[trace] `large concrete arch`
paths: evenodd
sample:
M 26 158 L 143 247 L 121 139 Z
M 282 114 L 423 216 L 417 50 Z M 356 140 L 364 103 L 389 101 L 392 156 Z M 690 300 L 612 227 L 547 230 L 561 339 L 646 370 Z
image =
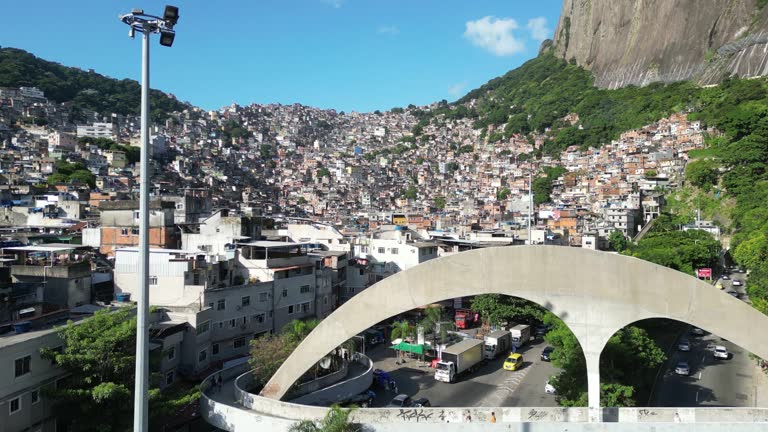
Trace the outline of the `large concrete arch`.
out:
M 559 316 L 572 330 L 584 350 L 588 372 L 589 405 L 592 419 L 599 422 L 599 357 L 609 338 L 619 329 L 636 321 L 649 318 L 670 318 L 697 326 L 717 334 L 764 358 L 768 358 L 768 339 L 756 332 L 744 331 L 750 328 L 768 328 L 768 318 L 744 303 L 689 275 L 638 259 L 619 255 L 575 248 L 551 246 L 520 246 L 479 249 L 433 260 L 387 278 L 354 297 L 325 319 L 298 347 L 266 385 L 261 395 L 277 399 L 282 398 L 297 378 L 338 345 L 376 323 L 413 308 L 451 298 L 488 293 L 499 293 L 523 298 L 540 304 Z

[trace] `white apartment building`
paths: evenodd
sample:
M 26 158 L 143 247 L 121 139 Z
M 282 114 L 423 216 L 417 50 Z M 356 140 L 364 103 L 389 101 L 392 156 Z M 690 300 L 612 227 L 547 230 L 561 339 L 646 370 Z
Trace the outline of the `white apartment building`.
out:
M 112 123 L 96 122 L 90 125 L 77 125 L 77 137 L 83 137 L 104 138 L 113 139 L 115 136 L 115 129 Z

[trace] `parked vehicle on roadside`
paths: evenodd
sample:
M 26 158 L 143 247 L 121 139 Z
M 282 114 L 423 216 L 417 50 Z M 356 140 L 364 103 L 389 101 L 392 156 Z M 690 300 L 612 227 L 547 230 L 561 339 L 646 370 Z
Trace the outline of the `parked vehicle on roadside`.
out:
M 713 357 L 716 359 L 729 359 L 730 355 L 726 347 L 720 345 L 716 345 L 713 351 Z
M 451 383 L 456 381 L 458 377 L 465 373 L 471 373 L 474 369 L 483 359 L 483 350 L 484 342 L 477 339 L 467 339 L 450 346 L 443 350 L 441 354 L 441 360 L 436 363 L 435 372 L 435 380 Z
M 376 393 L 370 390 L 364 392 L 347 399 L 339 403 L 346 406 L 351 405 L 357 405 L 363 408 L 371 407 L 376 396 Z
M 545 393 L 548 394 L 556 394 L 556 390 L 554 386 L 553 385 L 552 386 L 548 380 L 545 385 Z
M 531 326 L 529 325 L 520 324 L 511 328 L 510 331 L 512 338 L 512 344 L 517 348 L 519 348 L 526 344 L 530 341 L 531 333 Z
M 428 398 L 420 398 L 419 399 L 413 400 L 413 407 L 430 407 L 432 406 Z
M 494 359 L 501 354 L 506 354 L 511 348 L 512 341 L 510 332 L 505 330 L 497 330 L 484 336 L 484 358 L 488 360 Z
M 678 350 L 687 352 L 691 350 L 690 342 L 686 339 L 681 339 L 678 344 Z
M 541 360 L 546 361 L 550 361 L 550 357 L 552 352 L 555 351 L 553 347 L 549 346 L 545 347 L 540 356 Z
M 404 394 L 400 394 L 394 397 L 387 406 L 389 408 L 407 408 L 413 406 L 413 401 L 408 395 Z
M 677 375 L 686 376 L 690 375 L 690 367 L 688 363 L 684 361 L 681 361 L 677 363 L 677 364 L 674 371 Z

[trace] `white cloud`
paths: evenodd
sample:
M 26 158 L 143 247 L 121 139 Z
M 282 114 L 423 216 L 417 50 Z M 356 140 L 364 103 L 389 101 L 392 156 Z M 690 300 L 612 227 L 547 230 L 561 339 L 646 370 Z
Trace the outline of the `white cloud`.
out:
M 507 18 L 499 19 L 490 15 L 475 21 L 467 21 L 464 36 L 473 44 L 487 50 L 498 56 L 506 56 L 515 54 L 524 51 L 524 46 L 523 42 L 516 38 L 512 31 L 519 28 L 517 22 L 511 18 Z
M 461 96 L 463 96 L 465 88 L 466 88 L 467 84 L 466 82 L 460 82 L 462 83 L 457 83 L 452 85 L 448 87 L 448 92 L 452 97 L 456 97 L 457 98 Z
M 344 2 L 344 0 L 320 0 L 324 3 L 335 8 L 341 8 Z
M 553 31 L 546 26 L 546 17 L 538 17 L 529 20 L 526 27 L 530 30 L 531 38 L 535 40 L 542 41 L 550 37 Z
M 396 26 L 381 26 L 377 29 L 377 33 L 392 36 L 398 35 L 400 32 L 399 28 Z

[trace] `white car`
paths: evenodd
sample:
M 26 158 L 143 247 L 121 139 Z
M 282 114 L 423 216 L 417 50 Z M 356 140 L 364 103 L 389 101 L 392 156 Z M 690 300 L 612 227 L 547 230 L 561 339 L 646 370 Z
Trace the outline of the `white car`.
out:
M 717 345 L 714 349 L 713 354 L 714 358 L 724 359 L 728 359 L 729 357 L 729 353 L 726 347 Z
M 547 381 L 545 387 L 545 393 L 548 394 L 556 394 L 556 390 L 555 387 L 550 384 L 549 381 Z
M 729 280 L 729 276 L 725 274 L 723 276 L 722 274 L 722 279 L 725 280 Z
M 742 286 L 743 284 L 740 280 L 736 279 L 733 279 L 732 282 L 732 286 Z
M 678 350 L 687 352 L 691 350 L 690 342 L 686 339 L 681 339 L 678 344 Z
M 705 332 L 701 328 L 695 327 L 690 330 L 690 333 L 697 336 L 701 336 L 704 335 Z
M 688 363 L 684 361 L 681 361 L 677 363 L 674 372 L 678 375 L 686 376 L 690 375 L 690 368 Z

